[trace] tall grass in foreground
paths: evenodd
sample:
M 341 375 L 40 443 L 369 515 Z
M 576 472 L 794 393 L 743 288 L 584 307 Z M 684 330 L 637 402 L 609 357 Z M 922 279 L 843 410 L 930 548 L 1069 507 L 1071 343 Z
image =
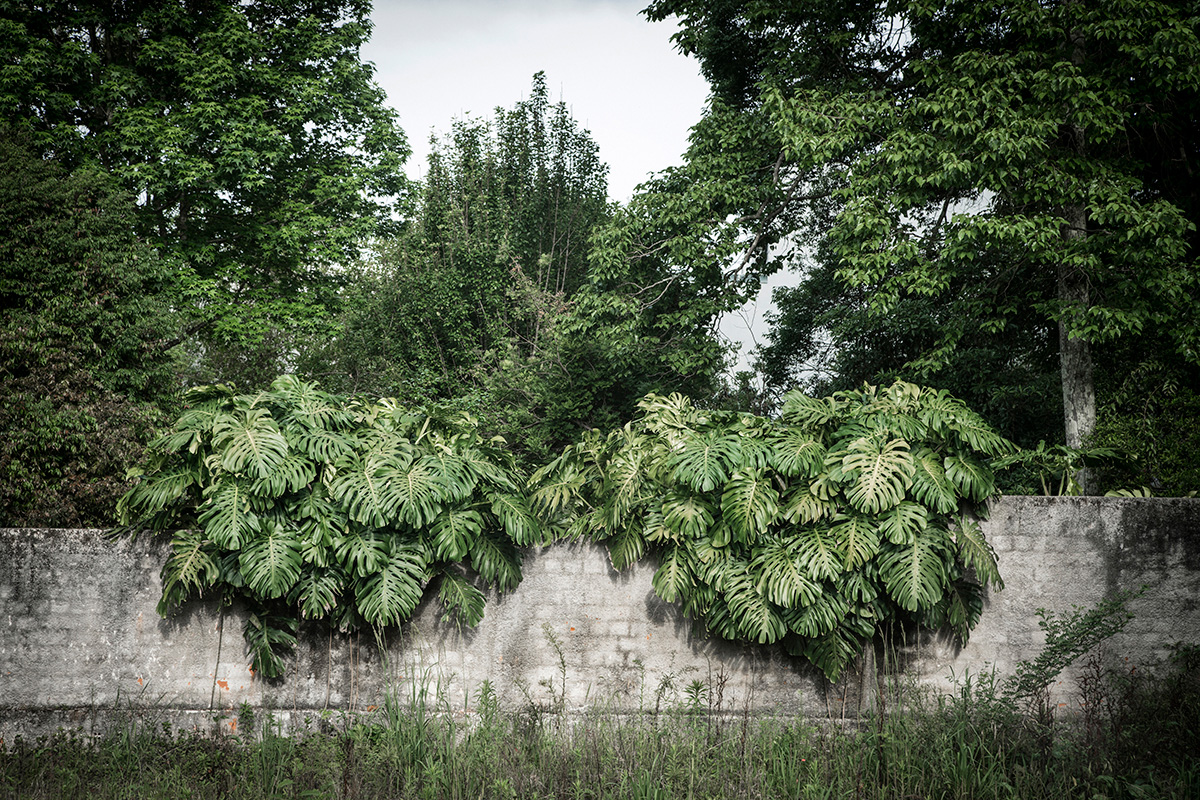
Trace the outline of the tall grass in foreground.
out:
M 485 683 L 476 714 L 466 721 L 417 697 L 392 701 L 373 718 L 346 718 L 340 728 L 293 738 L 277 735 L 271 720 L 241 720 L 245 736 L 214 739 L 128 728 L 92 745 L 68 733 L 38 742 L 19 741 L 0 755 L 0 797 L 9 798 L 595 798 L 1054 798 L 1200 798 L 1200 687 L 1195 650 L 1157 679 L 1114 674 L 1094 661 L 1079 685 L 1084 711 L 1070 720 L 1055 719 L 1044 709 L 1017 709 L 987 677 L 961 681 L 958 695 L 923 700 L 910 689 L 887 687 L 881 711 L 855 727 L 730 715 L 704 705 L 702 687 L 692 687 L 684 704 L 663 714 L 570 716 L 532 704 L 518 712 L 500 710 Z

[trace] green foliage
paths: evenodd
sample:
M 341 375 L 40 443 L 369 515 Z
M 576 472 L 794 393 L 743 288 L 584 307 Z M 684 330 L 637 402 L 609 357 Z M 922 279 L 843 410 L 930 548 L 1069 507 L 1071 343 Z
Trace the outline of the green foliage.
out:
M 1038 609 L 1039 627 L 1045 634 L 1046 640 L 1040 653 L 1033 659 L 1019 663 L 1016 672 L 1004 683 L 1004 695 L 1007 699 L 1033 703 L 1039 699 L 1062 671 L 1100 644 L 1121 631 L 1134 616 L 1127 609 L 1127 603 L 1141 594 L 1144 590 L 1136 592 L 1122 592 L 1089 608 L 1075 606 L 1069 615 L 1057 617 L 1045 609 Z
M 522 481 L 501 441 L 484 439 L 471 416 L 434 409 L 412 410 L 392 401 L 349 401 L 286 375 L 258 395 L 239 395 L 224 386 L 194 388 L 185 395 L 186 409 L 170 430 L 150 446 L 151 457 L 137 484 L 120 501 L 121 524 L 130 532 L 172 530 L 172 553 L 164 566 L 160 613 L 169 614 L 191 596 L 212 592 L 245 600 L 253 613 L 245 631 L 255 670 L 270 678 L 283 674 L 282 652 L 294 641 L 298 619 L 326 619 L 344 629 L 397 625 L 412 616 L 431 582 L 440 582 L 438 597 L 448 616 L 473 626 L 483 617 L 484 597 L 472 576 L 505 592 L 520 580 L 520 547 L 540 543 L 546 539 L 521 490 Z
M 646 11 L 651 18 L 680 17 L 679 49 L 697 57 L 715 95 L 694 132 L 684 171 L 708 177 L 701 191 L 729 201 L 716 215 L 699 201 L 682 230 L 694 248 L 741 235 L 748 250 L 735 264 L 761 264 L 760 273 L 791 265 L 801 274 L 801 286 L 779 294 L 781 328 L 763 360 L 774 387 L 789 386 L 806 370 L 815 370 L 820 392 L 899 377 L 951 386 L 1004 431 L 1030 445 L 1053 434 L 1048 417 L 1058 406 L 1071 429 L 1088 433 L 1092 358 L 1111 358 L 1110 343 L 1124 341 L 1134 353 L 1161 346 L 1191 366 L 1200 359 L 1197 307 L 1200 206 L 1192 177 L 1199 153 L 1192 131 L 1200 102 L 1195 64 L 1200 63 L 1200 22 L 1192 2 L 1067 2 L 806 4 L 715 0 L 656 0 Z M 1129 361 L 1097 365 L 1120 375 Z M 678 224 L 679 214 L 668 210 L 658 218 Z M 1060 366 L 1067 370 L 1056 387 L 1051 379 Z
M 409 228 L 400 236 L 379 244 L 371 262 L 351 273 L 340 330 L 329 344 L 303 358 L 300 369 L 340 391 L 393 395 L 407 402 L 450 401 L 478 416 L 486 427 L 503 433 L 519 451 L 540 457 L 574 440 L 577 430 L 614 421 L 602 390 L 592 388 L 584 370 L 594 352 L 583 339 L 567 341 L 564 320 L 575 316 L 573 297 L 588 280 L 589 236 L 609 215 L 606 182 L 607 169 L 589 132 L 580 127 L 564 102 L 551 103 L 544 73 L 536 74 L 528 98 L 507 109 L 497 107 L 491 120 L 457 119 L 447 135 L 434 139 L 428 169 Z
M 28 138 L 0 125 L 0 398 L 0 523 L 12 526 L 106 526 L 112 524 L 115 501 L 127 487 L 121 476 L 139 457 L 160 415 L 151 403 L 169 407 L 173 381 L 172 358 L 159 343 L 175 333 L 164 302 L 170 276 L 168 265 L 132 235 L 133 203 L 102 173 L 87 168 L 68 172 L 58 161 L 41 159 L 30 151 Z
M 91 369 L 97 358 L 71 331 L 16 313 L 0 326 L 0 438 L 0 523 L 7 527 L 105 527 L 112 524 L 118 499 L 128 488 L 125 473 L 138 462 L 164 416 L 157 408 L 116 393 L 97 382 Z
M 1027 448 L 1006 456 L 996 462 L 995 466 L 999 469 L 1017 468 L 1017 472 L 1040 482 L 1040 492 L 1032 487 L 1020 486 L 1021 493 L 1051 496 L 1079 496 L 1083 494 L 1083 490 L 1077 478 L 1083 468 L 1092 469 L 1118 459 L 1118 452 L 1109 448 L 1101 447 L 1071 448 L 1064 445 L 1049 445 L 1043 440 L 1035 448 Z
M 652 580 L 655 591 L 723 638 L 781 644 L 835 679 L 883 622 L 900 619 L 937 627 L 948 624 L 964 641 L 982 610 L 983 592 L 989 584 L 1002 585 L 994 554 L 969 512 L 996 492 L 990 460 L 1013 449 L 960 402 L 944 392 L 898 382 L 887 388 L 867 387 L 818 400 L 797 392 L 788 395 L 778 419 L 697 408 L 680 395 L 645 397 L 636 420 L 603 437 L 596 431 L 533 475 L 533 506 L 564 536 L 590 536 L 606 543 L 618 570 L 651 554 L 660 564 Z
M 496 108 L 491 122 L 456 119 L 450 134 L 434 142 L 423 190 L 421 219 L 425 239 L 464 274 L 477 270 L 469 290 L 471 299 L 489 309 L 503 297 L 512 266 L 518 266 L 539 290 L 571 296 L 587 279 L 588 238 L 594 226 L 608 217 L 607 166 L 600 160 L 598 146 L 587 129 L 582 129 L 563 100 L 551 105 L 544 72 L 534 74 L 529 96 L 509 109 Z
M 780 219 L 760 217 L 768 198 L 755 185 L 738 182 L 734 176 L 752 167 L 732 148 L 742 131 L 730 131 L 732 141 L 695 154 L 685 166 L 666 170 L 641 186 L 628 204 L 617 210 L 611 221 L 593 235 L 589 285 L 576 297 L 578 312 L 572 321 L 572 336 L 591 345 L 590 360 L 603 359 L 605 373 L 626 379 L 610 389 L 626 393 L 630 407 L 646 392 L 680 391 L 695 397 L 714 397 L 728 349 L 716 332 L 721 315 L 735 310 L 758 293 L 762 277 L 778 266 L 762 257 L 761 249 L 776 240 Z
M 79 4 L 58 0 L 41 4 L 5 3 L 0 8 L 0 114 L 32 135 L 38 151 L 107 169 L 137 201 L 136 233 L 180 261 L 174 301 L 188 332 L 200 337 L 192 343 L 200 374 L 210 373 L 232 349 L 259 349 L 264 339 L 322 325 L 339 283 L 329 268 L 352 260 L 364 238 L 389 230 L 393 199 L 405 187 L 400 168 L 409 150 L 359 49 L 370 33 L 369 4 L 358 0 L 237 2 L 209 0 L 187 7 L 162 0 L 132 4 Z M 266 385 L 260 373 L 278 374 L 278 364 L 245 373 Z
M 768 397 L 777 397 L 791 387 L 801 386 L 814 395 L 850 389 L 864 382 L 885 383 L 898 379 L 927 383 L 947 389 L 981 414 L 998 432 L 1024 448 L 1062 438 L 1063 407 L 1056 341 L 1050 325 L 1033 318 L 1019 317 L 995 331 L 977 331 L 948 350 L 940 346 L 948 329 L 962 323 L 953 307 L 935 298 L 906 297 L 884 314 L 869 308 L 870 295 L 840 282 L 830 258 L 804 265 L 804 279 L 796 287 L 778 287 L 773 294 L 776 311 L 768 313 L 769 327 L 754 359 Z M 936 350 L 940 360 L 935 364 L 926 357 Z
M 0 277 L 0 306 L 4 311 L 3 326 L 13 332 L 32 325 L 63 329 L 76 341 L 75 352 L 86 362 L 95 380 L 115 392 L 149 402 L 164 402 L 173 389 L 172 360 L 161 345 L 178 333 L 168 318 L 167 295 L 173 283 L 172 265 L 139 240 L 132 231 L 136 217 L 133 199 L 120 190 L 109 176 L 93 168 L 67 169 L 61 160 L 42 158 L 32 149 L 30 137 L 5 124 L 0 127 Z
M 103 735 L 61 730 L 47 738 L 15 738 L 0 755 L 0 782 L 10 796 L 31 800 L 154 798 L 158 800 L 352 797 L 356 800 L 491 798 L 569 798 L 611 800 L 808 798 L 1021 800 L 1193 798 L 1196 794 L 1200 748 L 1200 686 L 1195 677 L 1197 654 L 1193 647 L 1170 669 L 1155 675 L 1105 673 L 1089 689 L 1097 705 L 1069 724 L 1049 724 L 1020 712 L 998 694 L 988 674 L 964 676 L 954 694 L 931 698 L 905 686 L 886 686 L 887 706 L 853 724 L 770 714 L 729 714 L 733 704 L 718 682 L 694 679 L 681 689 L 667 673 L 655 689 L 645 675 L 643 714 L 595 713 L 565 717 L 559 681 L 544 682 L 549 696 L 518 709 L 504 708 L 488 679 L 470 699 L 468 715 L 444 697 L 440 683 L 387 692 L 378 712 L 314 716 L 285 736 L 271 711 L 240 707 L 235 716 L 218 718 L 225 735 L 153 726 L 163 710 L 137 702 Z
M 1097 470 L 1101 486 L 1117 490 L 1143 486 L 1158 496 L 1178 496 L 1200 491 L 1200 429 L 1193 422 L 1200 417 L 1200 365 L 1181 363 L 1180 359 L 1170 357 L 1168 348 L 1151 345 L 1144 350 L 1139 346 L 1114 354 L 1113 367 L 1099 372 L 1097 382 L 1101 399 L 1093 445 L 1113 450 L 1122 456 L 1098 465 Z

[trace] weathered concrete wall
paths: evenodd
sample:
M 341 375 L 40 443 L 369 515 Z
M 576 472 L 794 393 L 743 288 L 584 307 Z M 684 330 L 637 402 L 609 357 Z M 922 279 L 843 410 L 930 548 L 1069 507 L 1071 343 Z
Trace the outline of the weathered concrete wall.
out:
M 1146 667 L 1166 661 L 1176 643 L 1200 644 L 1200 500 L 1185 499 L 1001 497 L 982 526 L 997 552 L 1006 588 L 990 595 L 981 621 L 965 648 L 957 648 L 939 637 L 925 636 L 911 666 L 921 683 L 948 690 L 952 677 L 994 668 L 999 676 L 1011 675 L 1020 661 L 1036 657 L 1045 641 L 1036 612 L 1044 608 L 1060 617 L 1125 591 L 1147 589 L 1127 606 L 1136 616 L 1127 628 L 1104 646 L 1110 662 Z M 1066 672 L 1055 693 L 1057 702 L 1072 706 L 1079 700 L 1071 671 Z
M 869 661 L 835 687 L 777 650 L 712 641 L 697 635 L 680 613 L 652 594 L 650 565 L 614 572 L 601 549 L 585 545 L 559 545 L 526 554 L 523 583 L 511 594 L 490 597 L 485 619 L 475 630 L 460 630 L 439 620 L 436 604 L 426 604 L 405 628 L 378 644 L 371 633 L 349 636 L 308 630 L 287 679 L 265 683 L 249 672 L 241 635 L 244 613 L 199 601 L 168 621 L 155 615 L 165 544 L 148 541 L 109 540 L 98 531 L 0 530 L 0 740 L 63 726 L 103 726 L 130 712 L 203 729 L 235 725 L 241 704 L 272 709 L 276 717 L 297 726 L 328 711 L 366 711 L 382 705 L 388 691 L 409 699 L 415 688 L 454 712 L 470 710 L 485 679 L 509 707 L 532 703 L 631 711 L 679 702 L 691 681 L 700 681 L 725 711 L 855 717 L 875 686 Z M 1109 649 L 1142 665 L 1164 657 L 1177 640 L 1200 645 L 1200 500 L 1064 499 L 1006 497 L 997 503 L 984 527 L 1000 556 L 1006 588 L 990 597 L 983 620 L 964 649 L 938 637 L 923 636 L 902 654 L 917 681 L 939 689 L 951 686 L 951 676 L 995 668 L 1002 676 L 1037 652 L 1042 642 L 1035 612 L 1039 607 L 1062 613 L 1130 588 L 1149 587 L 1130 607 L 1138 616 Z M 1071 703 L 1071 686 L 1065 681 L 1059 699 Z

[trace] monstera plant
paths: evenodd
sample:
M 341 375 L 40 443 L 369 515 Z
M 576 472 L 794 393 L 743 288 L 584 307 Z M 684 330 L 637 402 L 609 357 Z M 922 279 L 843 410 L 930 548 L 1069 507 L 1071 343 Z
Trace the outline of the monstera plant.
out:
M 1014 449 L 959 401 L 943 392 L 898 382 L 887 388 L 868 387 L 818 400 L 795 392 L 786 398 L 779 421 L 747 414 L 698 409 L 680 395 L 645 397 L 636 420 L 604 437 L 596 432 L 533 475 L 534 507 L 560 537 L 589 536 L 606 544 L 616 569 L 653 555 L 659 565 L 652 579 L 655 592 L 723 638 L 763 643 L 781 642 L 791 653 L 804 656 L 833 681 L 885 622 L 905 620 L 933 627 L 948 626 L 964 640 L 981 614 L 984 588 L 1002 584 L 995 556 L 971 513 L 996 492 L 989 460 Z
M 194 388 L 186 397 L 187 408 L 169 432 L 152 444 L 150 461 L 118 506 L 124 531 L 171 531 L 171 553 L 162 570 L 163 594 L 157 610 L 165 616 L 193 595 L 212 593 L 243 599 L 251 610 L 244 631 L 255 669 L 268 678 L 283 673 L 282 655 L 294 644 L 299 618 L 327 619 L 344 629 L 399 624 L 413 613 L 432 581 L 447 616 L 474 626 L 484 615 L 484 595 L 478 584 L 509 590 L 520 581 L 520 546 L 544 542 L 546 535 L 523 495 L 525 481 L 499 440 L 484 439 L 469 415 L 403 408 L 388 400 L 369 402 L 343 399 L 289 376 L 278 379 L 267 393 L 242 396 L 223 386 Z

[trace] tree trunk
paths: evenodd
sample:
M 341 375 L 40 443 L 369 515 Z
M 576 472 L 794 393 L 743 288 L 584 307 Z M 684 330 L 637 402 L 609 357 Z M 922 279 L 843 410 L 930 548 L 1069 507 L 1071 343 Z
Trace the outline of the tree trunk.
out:
M 1096 406 L 1092 360 L 1089 343 L 1081 337 L 1069 335 L 1067 322 L 1063 319 L 1059 324 L 1059 339 L 1066 445 L 1072 448 L 1081 448 L 1095 428 Z M 1058 297 L 1065 310 L 1073 308 L 1086 309 L 1088 305 L 1088 290 L 1086 276 L 1074 272 L 1065 265 L 1060 265 L 1058 277 Z M 1081 206 L 1073 206 L 1066 209 L 1066 221 L 1064 236 L 1068 243 L 1086 237 L 1086 210 Z M 1086 495 L 1090 489 L 1085 470 L 1077 479 Z
M 1089 342 L 1081 336 L 1070 334 L 1067 320 L 1074 310 L 1086 310 L 1089 305 L 1089 294 L 1086 275 L 1071 268 L 1064 262 L 1059 265 L 1057 290 L 1064 317 L 1058 322 L 1059 332 L 1060 364 L 1064 411 L 1066 447 L 1078 449 L 1086 445 L 1096 425 L 1096 403 L 1092 359 Z M 1086 237 L 1086 208 L 1080 204 L 1064 208 L 1065 223 L 1063 233 L 1067 252 L 1071 251 L 1073 244 Z M 1083 495 L 1095 493 L 1094 479 L 1089 469 L 1082 467 L 1073 477 Z
M 1060 361 L 1064 407 L 1065 439 L 1068 448 L 1082 448 L 1094 431 L 1096 420 L 1096 406 L 1092 358 L 1088 341 L 1081 336 L 1071 336 L 1066 321 L 1074 310 L 1084 310 L 1089 307 L 1088 276 L 1073 268 L 1065 260 L 1059 264 L 1057 293 L 1065 317 L 1059 320 Z M 1087 237 L 1087 211 L 1083 203 L 1067 205 L 1063 210 L 1064 224 L 1063 228 L 1064 250 L 1068 254 Z M 1078 157 L 1085 157 L 1087 132 L 1079 122 L 1069 120 L 1066 126 L 1068 145 Z M 1080 68 L 1085 60 L 1085 43 L 1082 33 L 1076 29 L 1069 33 L 1070 62 Z M 1082 495 L 1094 492 L 1094 480 L 1089 469 L 1081 467 L 1074 477 Z

